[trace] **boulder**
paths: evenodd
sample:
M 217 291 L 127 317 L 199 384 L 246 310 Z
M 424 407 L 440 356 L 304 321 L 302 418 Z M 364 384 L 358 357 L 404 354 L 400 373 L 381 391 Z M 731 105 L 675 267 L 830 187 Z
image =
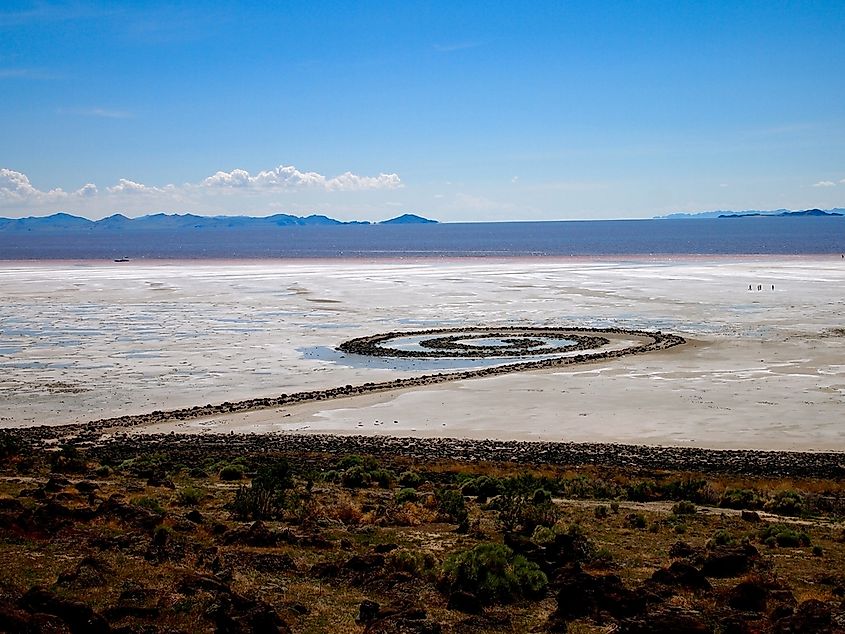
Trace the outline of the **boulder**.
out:
M 772 629 L 773 634 L 827 634 L 842 633 L 842 629 L 833 625 L 830 606 L 819 600 L 811 599 L 800 603 L 792 615 L 777 620 Z
M 482 611 L 482 605 L 478 597 L 473 594 L 461 590 L 452 592 L 449 596 L 447 607 L 451 610 L 454 610 L 470 614 L 480 614 Z
M 750 570 L 755 561 L 760 557 L 756 548 L 749 544 L 737 546 L 719 546 L 710 551 L 705 558 L 702 571 L 706 577 L 734 577 L 744 574 Z
M 223 536 L 223 542 L 228 545 L 233 544 L 240 544 L 259 547 L 268 547 L 275 546 L 279 541 L 278 536 L 268 528 L 261 520 L 253 522 L 249 527 L 239 527 L 226 532 Z
M 618 576 L 612 575 L 593 576 L 583 571 L 577 566 L 559 575 L 555 583 L 557 608 L 554 614 L 554 620 L 565 620 L 596 615 L 604 611 L 616 618 L 620 618 L 640 613 L 646 608 L 646 598 L 644 594 L 635 592 L 626 588 Z
M 726 597 L 728 604 L 734 609 L 746 612 L 765 612 L 767 605 L 768 591 L 764 584 L 756 580 L 748 580 L 740 583 L 729 590 Z
M 47 614 L 57 617 L 66 623 L 72 634 L 108 634 L 110 627 L 104 618 L 90 607 L 81 602 L 61 598 L 51 591 L 38 587 L 34 587 L 24 594 L 18 602 L 19 606 L 30 612 Z
M 653 582 L 672 587 L 679 587 L 696 590 L 711 590 L 712 586 L 700 570 L 691 564 L 684 561 L 675 561 L 668 568 L 664 567 L 654 572 L 651 578 Z
M 359 606 L 358 616 L 355 618 L 355 622 L 359 625 L 366 625 L 378 619 L 380 608 L 379 603 L 369 600 L 364 600 Z

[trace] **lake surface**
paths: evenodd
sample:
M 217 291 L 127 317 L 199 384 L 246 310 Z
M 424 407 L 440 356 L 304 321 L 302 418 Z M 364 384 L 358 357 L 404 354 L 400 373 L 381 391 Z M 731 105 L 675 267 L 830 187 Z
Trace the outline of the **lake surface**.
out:
M 79 259 L 110 259 L 124 257 L 135 259 L 341 258 L 498 256 L 703 255 L 800 255 L 845 253 L 845 217 L 753 218 L 735 219 L 641 220 L 371 225 L 284 227 L 256 230 L 252 229 L 110 232 L 106 230 L 89 230 L 43 234 L 20 231 L 0 231 L 0 260 Z

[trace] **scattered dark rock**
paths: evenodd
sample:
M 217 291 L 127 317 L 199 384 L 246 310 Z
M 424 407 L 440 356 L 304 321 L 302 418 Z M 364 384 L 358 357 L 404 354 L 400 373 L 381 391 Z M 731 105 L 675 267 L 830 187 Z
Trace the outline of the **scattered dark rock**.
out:
M 756 548 L 749 544 L 737 546 L 717 546 L 708 553 L 703 563 L 703 574 L 708 577 L 733 577 L 741 575 L 749 571 L 755 561 L 760 557 Z
M 684 561 L 675 561 L 667 568 L 662 568 L 654 572 L 651 578 L 653 582 L 672 587 L 681 587 L 696 590 L 711 590 L 712 586 L 701 571 L 694 566 Z
M 32 615 L 24 610 L 17 607 L 7 601 L 0 601 L 0 630 L 17 634 L 21 634 L 39 631 L 36 625 L 33 621 Z
M 113 573 L 112 568 L 106 563 L 94 557 L 89 556 L 82 559 L 73 571 L 61 573 L 58 577 L 57 584 L 61 586 L 72 586 L 78 588 L 85 588 L 100 587 L 108 583 L 108 579 Z
M 290 634 L 291 630 L 287 624 L 269 604 L 260 600 L 251 600 L 230 591 L 218 595 L 215 603 L 209 610 L 207 614 L 214 621 L 217 634 Z
M 364 600 L 359 606 L 358 616 L 355 618 L 355 622 L 360 625 L 366 625 L 374 621 L 378 618 L 380 607 L 379 603 L 369 600 Z
M 140 527 L 146 530 L 150 530 L 161 523 L 163 519 L 163 515 L 141 506 L 125 503 L 123 496 L 115 494 L 100 504 L 96 512 L 97 515 L 107 517 L 113 517 L 121 520 L 128 524 Z
M 833 625 L 831 607 L 820 600 L 810 599 L 799 604 L 793 615 L 785 617 L 776 621 L 772 630 L 774 634 L 840 634 L 844 629 Z
M 104 618 L 84 603 L 60 598 L 54 593 L 39 587 L 34 587 L 24 594 L 18 602 L 21 607 L 33 613 L 42 613 L 56 616 L 66 623 L 72 634 L 108 634 L 110 627 Z
M 742 510 L 741 515 L 741 519 L 748 522 L 757 523 L 761 521 L 760 515 L 755 511 L 746 510 Z
M 482 611 L 482 605 L 479 599 L 473 594 L 463 591 L 454 591 L 449 596 L 447 607 L 451 610 L 455 610 L 470 614 L 480 614 Z
M 767 609 L 768 590 L 762 582 L 755 580 L 751 580 L 742 582 L 730 589 L 727 593 L 727 601 L 730 606 L 737 610 L 749 612 L 763 612 Z
M 616 618 L 621 618 L 641 613 L 645 609 L 647 597 L 644 593 L 635 592 L 626 588 L 619 577 L 615 575 L 592 576 L 575 566 L 560 575 L 555 579 L 557 609 L 553 615 L 553 620 L 567 620 L 589 616 L 595 616 L 605 612 Z
M 703 551 L 694 547 L 686 542 L 682 541 L 678 541 L 671 546 L 669 552 L 669 556 L 672 558 L 691 558 L 696 557 L 702 553 Z
M 340 573 L 340 566 L 335 562 L 325 561 L 327 562 L 318 562 L 311 567 L 310 572 L 313 575 L 320 578 L 332 578 L 337 577 Z
M 394 543 L 386 543 L 382 544 L 379 544 L 375 546 L 373 550 L 377 553 L 384 554 L 391 552 L 398 549 L 398 545 Z
M 193 595 L 200 591 L 215 593 L 228 593 L 230 590 L 227 584 L 212 576 L 197 574 L 189 574 L 183 578 L 178 587 L 179 592 L 186 595 Z
M 99 489 L 99 485 L 93 482 L 86 480 L 82 480 L 74 485 L 77 490 L 82 493 L 91 493 Z
M 196 524 L 202 524 L 204 521 L 204 517 L 198 510 L 194 509 L 185 515 L 186 519 Z
M 344 564 L 344 569 L 358 573 L 371 572 L 384 566 L 385 562 L 385 557 L 380 554 L 368 554 L 366 555 L 354 555 L 347 560 Z
M 262 521 L 258 520 L 253 523 L 248 527 L 239 527 L 226 532 L 223 536 L 223 542 L 228 545 L 233 544 L 240 544 L 259 547 L 270 547 L 274 546 L 278 543 L 279 539 L 277 534 L 268 529 Z
M 53 493 L 57 492 L 70 485 L 70 481 L 63 476 L 56 474 L 50 474 L 48 481 L 43 487 L 46 492 Z
M 23 504 L 18 500 L 14 498 L 8 498 L 2 497 L 0 500 L 0 512 L 14 512 L 12 513 L 20 512 L 24 510 Z
M 174 482 L 165 476 L 157 474 L 149 477 L 147 481 L 147 486 L 160 487 L 175 490 L 176 487 Z
M 306 606 L 301 603 L 297 602 L 288 602 L 284 604 L 285 609 L 298 616 L 302 616 L 306 615 L 310 613 L 310 609 Z

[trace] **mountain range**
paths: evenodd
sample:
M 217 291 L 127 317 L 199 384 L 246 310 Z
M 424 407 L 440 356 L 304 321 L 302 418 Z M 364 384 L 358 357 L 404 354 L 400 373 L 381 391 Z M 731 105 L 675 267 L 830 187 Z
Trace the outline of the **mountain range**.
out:
M 674 213 L 662 216 L 656 216 L 655 219 L 687 219 L 720 218 L 761 217 L 810 217 L 841 216 L 845 215 L 845 208 L 835 208 L 830 210 L 812 209 L 795 211 L 784 209 L 765 211 L 758 210 L 730 211 L 723 210 L 694 213 Z
M 174 231 L 220 229 L 252 229 L 306 226 L 326 226 L 382 224 L 386 225 L 409 224 L 432 224 L 438 222 L 413 214 L 406 214 L 376 223 L 364 221 L 353 221 L 345 222 L 322 215 L 311 215 L 303 217 L 286 214 L 277 214 L 265 217 L 239 216 L 201 216 L 190 214 L 169 214 L 159 213 L 131 219 L 119 213 L 96 221 L 64 213 L 57 213 L 48 216 L 14 219 L 0 218 L 0 231 L 73 232 L 98 231 L 120 233 L 126 232 L 159 230 Z

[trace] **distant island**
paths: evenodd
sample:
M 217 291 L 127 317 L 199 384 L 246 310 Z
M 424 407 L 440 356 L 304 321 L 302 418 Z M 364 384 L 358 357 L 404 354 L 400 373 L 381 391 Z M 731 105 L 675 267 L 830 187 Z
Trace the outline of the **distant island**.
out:
M 690 219 L 723 218 L 764 217 L 832 217 L 845 215 L 845 208 L 835 208 L 830 210 L 812 209 L 794 211 L 785 209 L 781 209 L 766 211 L 757 210 L 731 211 L 724 210 L 693 213 L 674 213 L 662 216 L 655 216 L 654 219 Z
M 755 212 L 724 214 L 718 216 L 718 218 L 733 218 L 756 217 L 813 217 L 836 216 L 842 216 L 842 213 L 830 211 L 825 211 L 818 209 L 811 209 L 802 211 L 786 211 L 774 214 L 769 213 Z
M 438 222 L 415 214 L 405 214 L 383 221 L 372 223 L 368 221 L 342 221 L 322 215 L 310 215 L 302 217 L 288 214 L 277 214 L 265 217 L 247 216 L 202 216 L 191 214 L 171 214 L 159 213 L 131 219 L 119 213 L 96 221 L 62 212 L 47 216 L 22 218 L 18 219 L 0 218 L 0 231 L 55 232 L 79 232 L 100 231 L 112 233 L 164 230 L 170 231 L 201 230 L 281 228 L 281 227 L 363 225 L 379 224 L 383 225 L 434 224 Z

